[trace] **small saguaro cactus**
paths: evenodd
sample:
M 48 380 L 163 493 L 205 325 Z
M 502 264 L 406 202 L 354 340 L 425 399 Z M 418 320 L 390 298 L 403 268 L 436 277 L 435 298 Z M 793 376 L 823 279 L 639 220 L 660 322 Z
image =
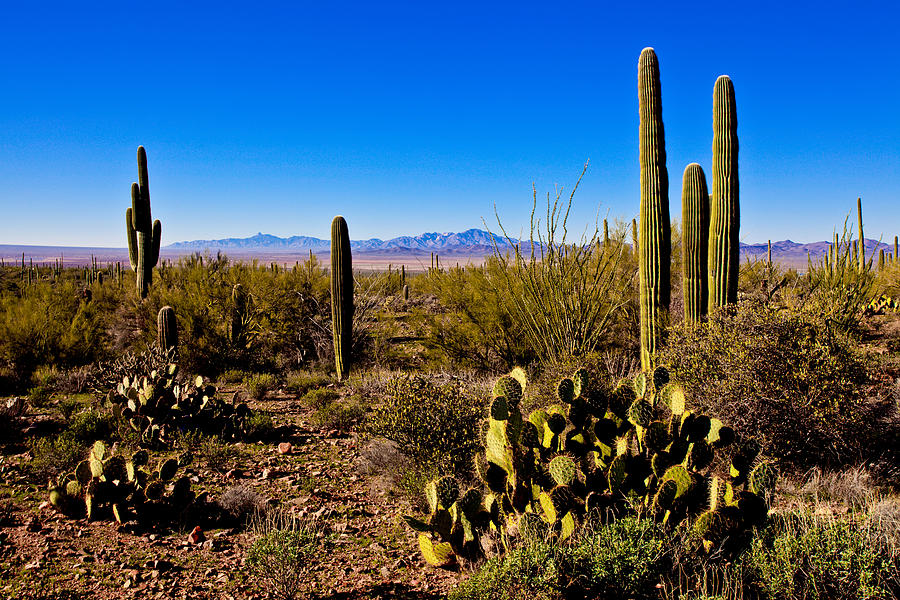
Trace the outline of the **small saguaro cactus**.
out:
M 716 308 L 736 303 L 739 271 L 739 230 L 740 222 L 739 203 L 738 148 L 736 105 L 733 83 L 728 76 L 723 75 L 715 81 L 713 97 L 713 166 L 709 245 L 709 309 Z
M 161 224 L 159 220 L 151 221 L 151 213 L 149 191 L 149 181 L 146 152 L 143 146 L 139 146 L 137 153 L 139 182 L 132 184 L 131 192 L 132 198 L 132 207 L 126 210 L 126 227 L 130 264 L 136 275 L 136 286 L 141 297 L 146 298 L 149 286 L 152 282 L 152 269 L 157 263 L 159 255 L 161 235 Z
M 698 322 L 706 315 L 708 296 L 708 243 L 710 212 L 709 199 L 705 175 L 701 166 L 696 163 L 690 163 L 686 168 L 683 175 L 682 208 L 683 235 L 682 250 L 683 257 L 682 266 L 683 274 L 684 314 L 686 322 Z
M 857 205 L 858 213 L 859 252 L 858 259 L 858 270 L 862 273 L 865 269 L 865 242 L 863 226 L 863 222 L 861 197 L 858 197 Z
M 641 52 L 638 68 L 640 159 L 640 181 L 641 185 L 639 249 L 639 288 L 641 335 L 641 361 L 643 370 L 648 371 L 653 368 L 653 357 L 662 341 L 664 313 L 668 310 L 670 298 L 670 270 L 671 238 L 668 199 L 668 183 L 658 61 L 653 48 L 646 48 Z
M 331 279 L 332 325 L 337 378 L 341 380 L 347 373 L 351 364 L 352 320 L 354 311 L 352 261 L 348 228 L 345 219 L 341 216 L 337 216 L 333 219 L 331 233 Z
M 232 345 L 236 347 L 244 345 L 245 333 L 245 329 L 244 324 L 247 312 L 247 297 L 242 285 L 239 283 L 234 285 L 232 292 L 231 327 L 231 339 Z
M 158 313 L 157 325 L 158 343 L 159 347 L 163 352 L 167 352 L 171 350 L 177 351 L 178 345 L 178 335 L 176 315 L 174 309 L 170 306 L 163 306 Z

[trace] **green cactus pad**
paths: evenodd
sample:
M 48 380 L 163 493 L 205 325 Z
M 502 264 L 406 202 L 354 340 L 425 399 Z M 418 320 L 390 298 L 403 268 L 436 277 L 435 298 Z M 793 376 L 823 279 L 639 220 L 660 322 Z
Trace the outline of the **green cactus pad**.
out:
M 107 481 L 125 481 L 127 478 L 126 464 L 124 459 L 120 456 L 113 456 L 104 461 L 103 466 L 103 472 Z
M 610 465 L 608 473 L 608 483 L 609 489 L 613 494 L 624 492 L 623 488 L 627 477 L 627 456 L 623 455 L 619 455 L 614 459 Z
M 750 491 L 764 499 L 768 505 L 774 495 L 778 474 L 777 469 L 769 463 L 759 463 L 751 472 L 749 478 L 749 487 Z
M 642 372 L 635 376 L 632 381 L 632 387 L 634 391 L 637 398 L 644 398 L 647 393 L 647 379 L 646 374 Z
M 637 398 L 632 404 L 628 411 L 628 421 L 635 425 L 635 426 L 646 427 L 651 423 L 653 416 L 653 407 L 648 401 L 642 398 Z
M 421 533 L 418 537 L 419 547 L 424 559 L 432 566 L 441 567 L 450 564 L 453 560 L 454 554 L 451 544 L 446 542 L 434 542 L 427 534 Z
M 695 470 L 701 470 L 707 467 L 711 463 L 714 458 L 714 452 L 710 444 L 702 439 L 691 444 L 689 455 L 690 455 L 690 465 Z
M 457 481 L 451 476 L 445 476 L 435 481 L 435 485 L 439 507 L 448 508 L 459 498 L 459 487 Z
M 545 521 L 552 524 L 558 520 L 559 514 L 557 509 L 549 492 L 541 491 L 539 498 L 539 502 L 543 512 Z
M 653 507 L 656 511 L 663 512 L 671 509 L 673 503 L 677 496 L 678 488 L 678 484 L 673 480 L 669 479 L 662 482 L 658 488 L 653 500 Z
M 566 404 L 571 404 L 576 396 L 575 391 L 575 386 L 573 380 L 568 378 L 563 378 L 557 386 L 557 396 L 560 401 Z
M 177 472 L 178 466 L 177 460 L 173 458 L 170 458 L 161 463 L 158 470 L 159 479 L 163 481 L 168 481 L 172 479 Z
M 557 413 L 552 413 L 548 415 L 547 422 L 547 426 L 553 434 L 558 435 L 564 431 L 566 426 L 566 417 Z
M 598 441 L 600 441 L 611 445 L 615 438 L 618 428 L 616 423 L 610 419 L 606 419 L 604 418 L 597 421 L 594 425 L 594 433 Z
M 531 421 L 526 421 L 523 426 L 520 438 L 520 441 L 522 445 L 528 448 L 536 448 L 540 446 L 540 436 L 537 427 Z
M 559 536 L 561 540 L 565 540 L 573 534 L 577 525 L 573 513 L 570 511 L 560 519 L 560 532 Z
M 609 410 L 614 414 L 621 419 L 626 420 L 630 406 L 633 404 L 637 397 L 634 390 L 625 379 L 613 392 L 610 399 L 609 406 Z
M 673 415 L 682 415 L 685 410 L 686 401 L 684 392 L 680 385 L 673 383 L 669 383 L 661 388 L 657 396 L 657 402 L 667 407 Z
M 690 474 L 684 466 L 680 465 L 674 465 L 666 471 L 659 485 L 663 484 L 667 481 L 673 481 L 677 484 L 678 488 L 675 495 L 675 499 L 679 498 L 689 491 L 692 484 L 692 479 Z
M 644 431 L 643 442 L 646 447 L 653 452 L 658 452 L 666 447 L 670 442 L 667 425 L 660 421 L 652 421 Z
M 670 382 L 670 374 L 667 368 L 663 366 L 657 366 L 652 373 L 652 379 L 654 390 L 659 391 Z
M 557 485 L 569 485 L 575 480 L 577 473 L 577 466 L 572 458 L 565 456 L 557 456 L 550 461 L 549 467 L 549 471 L 552 478 Z
M 509 404 L 506 398 L 507 397 L 499 396 L 492 400 L 490 408 L 490 414 L 492 419 L 499 421 L 506 421 L 509 417 Z
M 425 522 L 415 518 L 411 516 L 404 515 L 402 517 L 407 524 L 409 526 L 415 531 L 421 533 L 426 533 L 431 531 L 431 527 Z
M 101 461 L 105 458 L 107 450 L 106 445 L 101 441 L 96 441 L 92 448 L 91 454 L 92 458 Z
M 574 393 L 576 397 L 585 396 L 589 389 L 589 375 L 587 370 L 583 368 L 579 368 L 571 377 L 574 385 Z
M 505 375 L 497 380 L 492 391 L 494 396 L 502 396 L 506 398 L 511 406 L 515 406 L 519 404 L 523 395 L 523 388 L 519 381 L 510 375 Z

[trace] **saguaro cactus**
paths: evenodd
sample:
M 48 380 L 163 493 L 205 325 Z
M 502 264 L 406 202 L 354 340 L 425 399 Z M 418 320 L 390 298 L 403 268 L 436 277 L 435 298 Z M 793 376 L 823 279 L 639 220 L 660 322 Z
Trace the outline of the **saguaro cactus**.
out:
M 863 226 L 863 222 L 861 198 L 859 196 L 857 205 L 858 211 L 859 254 L 858 255 L 858 270 L 862 273 L 865 269 L 865 242 Z
M 158 261 L 161 236 L 161 224 L 159 220 L 153 221 L 151 226 L 151 215 L 149 191 L 149 182 L 146 153 L 143 146 L 139 146 L 137 154 L 139 177 L 139 182 L 131 184 L 132 206 L 126 210 L 126 229 L 128 244 L 130 264 L 136 275 L 136 285 L 141 297 L 146 297 L 149 286 L 152 282 L 152 270 Z
M 247 311 L 247 297 L 242 285 L 239 283 L 233 286 L 232 295 L 231 324 L 231 338 L 232 346 L 238 347 L 244 345 L 245 337 L 245 329 L 244 324 Z
M 345 219 L 341 216 L 337 216 L 333 219 L 331 233 L 331 278 L 332 324 L 337 377 L 340 381 L 348 371 L 351 363 L 351 350 L 352 320 L 354 311 L 352 261 L 348 229 Z
M 708 290 L 708 241 L 710 216 L 709 195 L 705 175 L 701 166 L 696 163 L 690 163 L 686 168 L 683 175 L 682 206 L 682 216 L 683 230 L 682 251 L 683 257 L 682 264 L 685 320 L 689 322 L 697 322 L 707 314 Z
M 654 355 L 662 339 L 664 312 L 668 309 L 670 298 L 670 276 L 671 238 L 668 199 L 668 185 L 658 60 L 652 48 L 646 48 L 641 52 L 638 67 L 640 158 L 640 180 L 641 184 L 639 250 L 639 279 L 642 368 L 646 371 L 652 369 Z
M 176 316 L 174 309 L 170 306 L 163 306 L 158 313 L 157 325 L 158 341 L 159 348 L 163 351 L 166 352 L 173 349 L 177 351 L 178 343 L 178 336 Z
M 736 303 L 739 271 L 739 228 L 740 224 L 739 205 L 738 148 L 736 104 L 733 84 L 729 76 L 723 75 L 715 81 L 713 97 L 713 167 L 709 246 L 709 309 Z

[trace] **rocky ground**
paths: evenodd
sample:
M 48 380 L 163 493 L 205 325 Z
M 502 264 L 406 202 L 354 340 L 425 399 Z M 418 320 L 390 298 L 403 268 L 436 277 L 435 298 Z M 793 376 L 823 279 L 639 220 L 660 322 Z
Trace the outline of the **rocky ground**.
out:
M 202 459 L 195 459 L 187 469 L 196 489 L 208 489 L 213 500 L 235 485 L 256 493 L 266 503 L 309 518 L 321 525 L 324 542 L 302 590 L 317 598 L 439 598 L 454 584 L 460 574 L 427 568 L 419 555 L 413 534 L 399 517 L 411 509 L 382 471 L 367 469 L 361 455 L 363 444 L 355 434 L 317 428 L 310 424 L 311 411 L 290 395 L 277 394 L 255 405 L 272 413 L 279 435 L 268 442 L 231 445 L 234 451 L 220 470 L 209 470 Z M 137 529 L 133 526 L 64 517 L 48 504 L 45 488 L 32 482 L 25 466 L 30 457 L 25 444 L 6 444 L 0 461 L 0 598 L 189 598 L 266 599 L 266 582 L 252 574 L 245 564 L 246 551 L 256 537 L 248 525 L 223 528 L 211 527 L 191 537 L 191 523 L 180 529 Z

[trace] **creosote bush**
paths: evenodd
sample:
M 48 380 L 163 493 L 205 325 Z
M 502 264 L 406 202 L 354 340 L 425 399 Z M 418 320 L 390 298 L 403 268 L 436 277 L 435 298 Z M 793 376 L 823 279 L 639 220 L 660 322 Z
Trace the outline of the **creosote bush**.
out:
M 308 580 L 315 569 L 317 560 L 328 544 L 328 539 L 324 536 L 322 527 L 314 521 L 299 519 L 291 514 L 278 511 L 270 511 L 257 514 L 252 523 L 252 530 L 256 537 L 247 554 L 247 564 L 264 588 L 281 600 L 292 600 L 301 596 L 303 589 L 308 587 Z
M 662 359 L 703 410 L 731 424 L 743 435 L 757 437 L 770 455 L 801 467 L 854 461 L 878 435 L 872 406 L 866 402 L 866 386 L 869 381 L 868 364 L 856 345 L 810 313 L 790 310 L 774 311 L 754 302 L 743 302 L 733 315 L 726 311 L 714 312 L 705 325 L 673 329 Z
M 400 376 L 390 381 L 382 403 L 367 420 L 365 430 L 369 435 L 382 437 L 397 443 L 400 451 L 422 470 L 432 470 L 444 473 L 465 473 L 470 470 L 473 456 L 479 445 L 479 428 L 484 409 L 480 400 L 471 395 L 457 382 L 441 383 L 420 377 Z

